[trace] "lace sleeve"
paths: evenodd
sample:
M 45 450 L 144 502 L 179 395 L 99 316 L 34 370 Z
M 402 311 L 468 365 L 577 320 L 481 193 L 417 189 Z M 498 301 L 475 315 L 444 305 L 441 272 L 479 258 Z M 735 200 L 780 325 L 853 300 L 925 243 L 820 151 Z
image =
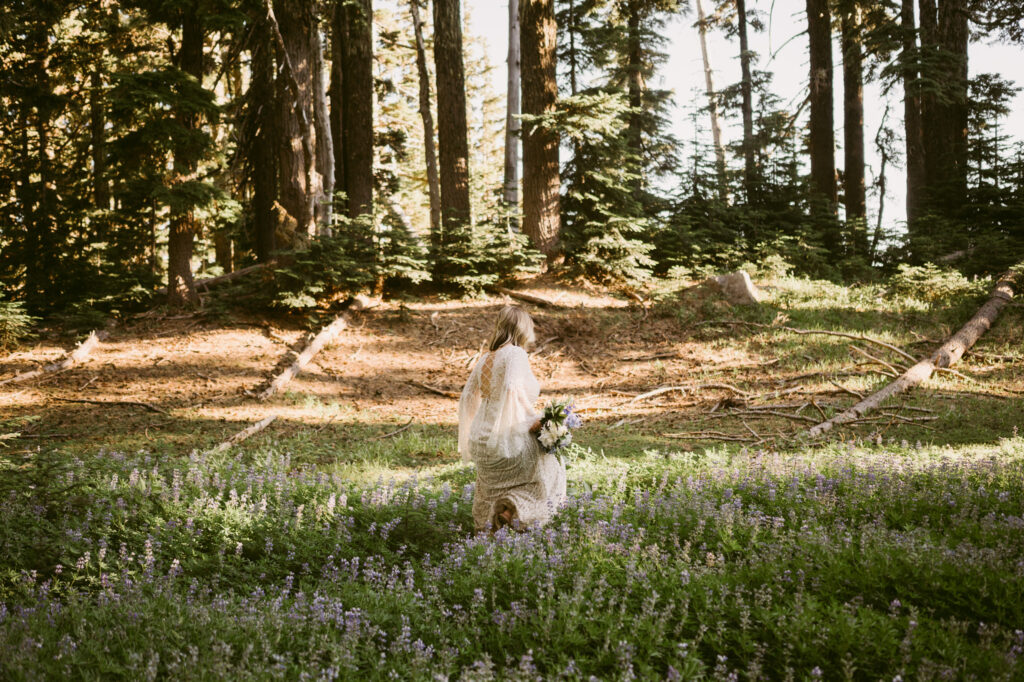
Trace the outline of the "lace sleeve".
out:
M 537 383 L 530 369 L 527 355 L 521 348 L 512 347 L 501 354 L 502 362 L 494 373 L 495 378 L 500 377 L 500 382 L 495 382 L 495 417 L 487 443 L 488 449 L 505 457 L 514 456 L 523 451 L 517 441 L 530 437 L 529 428 L 538 417 L 533 408 L 537 393 Z
M 467 463 L 472 461 L 470 450 L 470 438 L 472 425 L 480 406 L 481 398 L 478 366 L 473 369 L 460 397 L 458 431 L 458 447 L 462 461 Z

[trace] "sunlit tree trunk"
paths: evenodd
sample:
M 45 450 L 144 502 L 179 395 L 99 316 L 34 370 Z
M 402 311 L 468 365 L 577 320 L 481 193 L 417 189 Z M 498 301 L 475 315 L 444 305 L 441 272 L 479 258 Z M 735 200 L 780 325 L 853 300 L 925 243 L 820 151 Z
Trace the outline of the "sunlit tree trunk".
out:
M 523 232 L 529 236 L 534 247 L 546 255 L 549 262 L 553 261 L 559 253 L 560 224 L 559 167 L 559 137 L 556 131 L 538 125 L 525 125 L 523 129 Z M 554 111 L 557 98 L 556 67 L 556 25 L 553 0 L 520 0 L 520 15 L 522 74 L 522 109 L 524 114 L 538 116 Z
M 341 128 L 343 156 L 344 186 L 348 201 L 347 208 L 349 216 L 354 218 L 373 211 L 373 99 L 372 6 L 370 0 L 337 0 L 340 4 L 340 14 L 335 15 L 341 22 L 341 84 L 342 124 Z M 336 31 L 340 28 L 336 22 Z
M 745 0 L 736 0 L 738 29 L 740 45 L 741 85 L 743 132 L 744 170 L 744 184 L 747 201 L 751 202 L 754 198 L 755 187 L 757 183 L 754 145 L 753 138 L 752 81 L 750 66 L 750 54 L 747 31 L 746 5 Z
M 913 235 L 917 219 L 921 215 L 922 199 L 925 183 L 925 162 L 922 130 L 920 89 L 917 83 L 918 75 L 918 64 L 917 31 L 915 19 L 914 0 L 902 0 L 901 15 L 901 26 L 902 48 L 901 57 L 903 76 L 905 151 L 906 161 L 906 209 L 908 229 Z
M 316 143 L 316 170 L 319 180 L 321 191 L 316 200 L 315 213 L 318 235 L 330 235 L 333 210 L 333 199 L 335 180 L 334 153 L 325 76 L 324 46 L 318 20 L 314 19 L 314 27 L 311 34 L 313 61 L 312 73 L 313 107 Z
M 434 124 L 431 106 L 431 95 L 429 74 L 427 65 L 422 23 L 419 11 L 418 0 L 410 0 L 410 10 L 412 14 L 416 49 L 416 60 L 419 83 L 419 112 L 422 119 L 427 180 L 430 211 L 430 221 L 432 240 L 439 236 L 441 227 L 440 191 L 435 142 Z
M 860 29 L 856 7 L 843 13 L 841 20 L 841 39 L 843 60 L 844 114 L 844 196 L 848 229 L 852 229 L 851 242 L 856 253 L 866 257 L 868 248 L 866 226 L 865 163 L 863 109 L 863 56 L 858 33 Z
M 302 247 L 316 231 L 316 202 L 322 194 L 315 158 L 317 148 L 313 107 L 312 69 L 314 65 L 312 34 L 315 24 L 314 6 L 311 0 L 274 0 L 271 18 L 279 34 L 278 69 L 280 76 L 278 80 L 278 122 L 276 128 L 279 135 L 280 203 L 296 225 L 291 246 Z
M 468 137 L 460 0 L 434 0 L 433 7 L 434 29 L 434 56 L 437 85 L 438 132 L 442 234 L 442 249 L 448 242 L 452 231 L 469 224 L 470 218 L 470 205 L 468 159 Z
M 706 41 L 707 23 L 701 0 L 695 0 L 698 14 L 698 27 L 705 79 L 706 92 L 711 125 L 712 136 L 716 159 L 716 171 L 718 180 L 720 196 L 724 198 L 726 191 L 726 165 L 725 152 L 722 142 L 717 99 L 714 88 L 712 70 Z
M 199 227 L 194 211 L 188 209 L 172 214 L 169 227 L 168 246 L 168 304 L 173 307 L 191 306 L 198 303 L 198 296 L 195 289 L 191 267 L 194 239 Z M 178 67 L 185 73 L 201 81 L 204 73 L 203 56 L 204 28 L 193 6 L 183 13 L 181 42 L 178 55 Z M 198 163 L 195 153 L 186 145 L 174 151 L 174 170 L 178 182 L 187 182 L 195 179 Z M 179 122 L 186 130 L 198 130 L 201 125 L 201 116 L 188 108 L 183 108 L 175 113 Z
M 518 0 L 508 0 L 509 10 L 509 45 L 507 59 L 507 100 L 504 179 L 504 202 L 512 213 L 518 208 L 519 198 L 519 178 L 518 174 L 520 133 L 521 125 L 519 117 L 520 111 L 520 43 L 519 4 Z

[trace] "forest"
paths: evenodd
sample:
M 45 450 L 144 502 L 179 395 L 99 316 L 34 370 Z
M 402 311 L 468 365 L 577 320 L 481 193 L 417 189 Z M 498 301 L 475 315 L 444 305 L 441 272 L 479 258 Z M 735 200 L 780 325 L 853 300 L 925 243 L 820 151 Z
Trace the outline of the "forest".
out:
M 977 52 L 995 44 L 1024 56 L 1024 6 L 1016 0 L 515 0 L 499 3 L 440 0 L 9 0 L 0 7 L 0 579 L 0 679 L 1017 679 L 1024 675 L 1024 305 L 1024 131 L 1014 63 L 996 74 L 975 67 Z M 494 500 L 490 450 L 501 428 L 531 473 Z M 682 93 L 665 85 L 670 61 L 683 51 L 702 68 L 701 90 Z M 799 97 L 784 95 L 776 55 L 788 45 L 800 52 Z M 483 12 L 509 39 L 501 65 L 469 15 Z M 784 13 L 800 25 L 765 54 L 756 47 Z M 504 412 L 477 438 L 495 403 Z

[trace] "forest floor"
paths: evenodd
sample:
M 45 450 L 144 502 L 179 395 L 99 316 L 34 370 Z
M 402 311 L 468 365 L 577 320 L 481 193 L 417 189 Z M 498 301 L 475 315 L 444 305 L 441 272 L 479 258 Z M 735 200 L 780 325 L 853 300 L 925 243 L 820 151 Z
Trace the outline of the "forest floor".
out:
M 415 468 L 452 460 L 458 394 L 490 331 L 496 311 L 512 299 L 500 296 L 469 300 L 389 301 L 355 314 L 349 327 L 279 394 L 262 403 L 254 395 L 308 341 L 309 332 L 289 320 L 199 311 L 185 316 L 156 312 L 132 318 L 117 326 L 84 365 L 0 390 L 0 445 L 16 451 L 54 445 L 70 451 L 146 451 L 182 455 L 211 447 L 273 412 L 279 419 L 261 436 L 322 463 L 350 464 L 371 469 Z M 784 448 L 799 445 L 801 432 L 880 386 L 903 360 L 875 344 L 844 337 L 792 333 L 785 326 L 867 336 L 924 356 L 969 317 L 978 301 L 971 299 L 934 307 L 917 301 L 879 300 L 879 287 L 847 288 L 806 280 L 780 279 L 767 284 L 767 300 L 758 307 L 736 308 L 695 288 L 663 291 L 658 302 L 643 306 L 600 290 L 582 290 L 536 281 L 521 290 L 557 303 L 558 308 L 526 305 L 535 317 L 537 341 L 530 358 L 545 398 L 570 396 L 589 422 L 578 441 L 608 456 L 627 456 L 640 450 L 689 450 L 724 444 Z M 957 368 L 962 375 L 940 375 L 865 422 L 841 430 L 837 437 L 956 443 L 992 440 L 1010 435 L 1020 421 L 1024 379 L 1021 348 L 1024 314 L 1013 306 Z M 2 359 L 0 379 L 61 358 L 74 337 L 54 333 Z M 372 445 L 410 422 L 400 441 L 409 444 L 393 457 L 394 448 Z M 679 388 L 648 398 L 641 395 L 666 386 Z
M 568 499 L 543 530 L 475 535 L 471 513 L 475 473 L 456 453 L 457 395 L 504 299 L 388 301 L 352 315 L 352 324 L 282 391 L 262 403 L 256 394 L 306 341 L 308 329 L 294 321 L 241 314 L 212 299 L 196 314 L 149 313 L 119 322 L 84 365 L 0 389 L 0 679 L 564 679 L 1021 679 L 1024 660 L 1024 370 L 1024 308 L 1014 302 L 952 373 L 941 373 L 865 420 L 810 444 L 802 432 L 890 380 L 903 358 L 874 340 L 923 358 L 972 315 L 986 295 L 983 285 L 937 304 L 895 295 L 880 285 L 849 287 L 786 277 L 761 281 L 767 298 L 759 307 L 732 307 L 703 290 L 665 283 L 644 306 L 602 291 L 566 288 L 539 279 L 519 286 L 561 307 L 530 307 L 538 326 L 532 364 L 546 399 L 570 395 L 587 418 L 567 452 Z M 89 330 L 47 334 L 2 359 L 0 379 L 59 358 Z M 266 430 L 222 453 L 210 448 L 271 414 L 279 417 Z

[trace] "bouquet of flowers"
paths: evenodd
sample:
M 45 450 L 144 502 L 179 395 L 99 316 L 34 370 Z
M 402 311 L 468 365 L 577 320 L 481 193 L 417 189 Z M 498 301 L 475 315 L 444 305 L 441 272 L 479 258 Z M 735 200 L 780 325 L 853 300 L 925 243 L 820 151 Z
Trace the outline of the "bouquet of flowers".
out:
M 572 443 L 572 430 L 582 425 L 582 418 L 575 412 L 573 404 L 566 400 L 552 401 L 545 409 L 542 417 L 538 439 L 547 452 L 552 454 Z

